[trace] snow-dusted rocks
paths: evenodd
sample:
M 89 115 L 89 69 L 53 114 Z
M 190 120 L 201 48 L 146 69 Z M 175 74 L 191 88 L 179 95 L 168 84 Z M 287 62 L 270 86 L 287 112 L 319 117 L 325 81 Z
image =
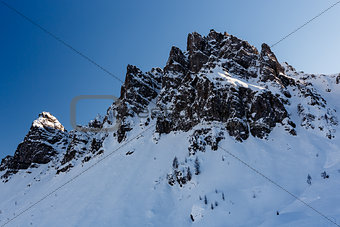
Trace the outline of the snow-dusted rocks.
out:
M 325 136 L 332 139 L 335 132 L 334 126 L 339 124 L 333 107 L 328 106 L 326 101 L 314 85 L 316 76 L 297 72 L 293 67 L 285 63 L 281 65 L 267 44 L 263 44 L 260 51 L 247 42 L 226 33 L 221 33 L 211 30 L 207 36 L 202 36 L 195 32 L 188 35 L 187 42 L 187 50 L 183 51 L 176 47 L 172 47 L 166 65 L 164 69 L 154 68 L 148 72 L 143 72 L 135 66 L 128 65 L 125 81 L 121 89 L 119 100 L 110 107 L 103 119 L 97 118 L 89 123 L 89 127 L 100 128 L 110 127 L 119 121 L 120 128 L 112 134 L 118 142 L 122 142 L 133 129 L 142 125 L 147 126 L 153 120 L 156 126 L 153 130 L 160 135 L 178 131 L 189 131 L 201 123 L 208 124 L 212 122 L 219 124 L 222 136 L 212 138 L 208 129 L 196 129 L 192 132 L 191 143 L 188 153 L 195 154 L 196 147 L 203 151 L 206 144 L 216 149 L 225 132 L 239 141 L 247 140 L 251 136 L 263 139 L 267 137 L 276 125 L 282 125 L 287 132 L 293 136 L 297 135 L 296 125 L 300 125 L 306 129 L 318 131 Z M 92 157 L 86 154 L 103 153 L 103 143 L 110 134 L 106 133 L 67 132 L 57 119 L 49 113 L 43 111 L 33 123 L 31 128 L 24 140 L 19 146 L 14 156 L 3 159 L 0 169 L 10 172 L 28 168 L 33 163 L 43 164 L 49 162 L 57 153 L 61 154 L 60 166 L 56 168 L 60 171 L 69 169 L 64 166 L 73 166 L 72 160 L 88 160 Z M 334 75 L 329 83 L 335 85 L 339 84 L 339 75 Z M 153 108 L 159 110 L 159 114 L 152 114 L 144 111 Z M 139 119 L 140 114 L 144 115 L 150 114 L 143 119 Z M 327 91 L 331 91 L 331 86 L 327 85 Z M 199 144 L 196 143 L 199 136 Z
M 0 170 L 5 172 L 3 177 L 8 177 L 11 173 L 15 173 L 21 169 L 26 169 L 33 166 L 37 164 L 45 164 L 49 163 L 52 159 L 56 158 L 61 151 L 67 147 L 68 143 L 67 133 L 64 128 L 60 123 L 54 116 L 47 112 L 42 112 L 37 119 L 33 122 L 31 127 L 23 142 L 19 144 L 14 155 L 15 156 L 7 156 L 1 163 Z
M 117 132 L 117 138 L 120 143 L 125 137 L 128 131 L 132 130 L 133 124 L 132 126 L 128 118 L 134 117 L 138 114 L 143 112 L 148 106 L 152 100 L 156 98 L 159 92 L 161 80 L 164 71 L 159 68 L 153 68 L 150 72 L 144 73 L 139 69 L 136 66 L 128 65 L 127 70 L 125 81 L 121 89 L 121 94 L 119 100 L 116 105 L 113 106 L 111 110 L 108 111 L 108 115 L 111 111 L 115 112 L 116 121 L 120 121 L 120 126 Z M 107 116 L 106 119 L 110 119 Z
M 64 127 L 53 115 L 48 112 L 43 112 L 39 114 L 39 118 L 33 121 L 32 127 L 37 128 L 52 129 L 56 129 L 61 131 L 65 131 Z
M 187 52 L 183 53 L 176 46 L 171 49 L 164 76 L 162 89 L 157 102 L 160 109 L 167 109 L 168 116 L 157 119 L 157 131 L 161 133 L 167 133 L 178 130 L 188 131 L 194 126 L 203 121 L 217 121 L 223 123 L 230 135 L 241 141 L 247 139 L 250 134 L 263 139 L 277 123 L 286 124 L 292 134 L 296 134 L 293 128 L 284 122 L 291 122 L 284 106 L 287 92 L 285 86 L 294 84 L 294 80 L 284 75 L 284 70 L 267 44 L 263 44 L 261 53 L 247 42 L 230 35 L 218 33 L 212 30 L 206 38 L 196 33 L 189 34 L 188 39 Z M 285 92 L 276 94 L 270 89 L 270 85 Z M 251 83 L 258 84 L 258 87 L 249 85 Z
M 95 132 L 79 131 L 66 131 L 56 118 L 44 112 L 33 123 L 29 132 L 14 154 L 3 159 L 0 166 L 0 173 L 5 183 L 0 183 L 1 190 L 0 225 L 16 216 L 18 208 L 24 210 L 27 204 L 41 200 L 41 194 L 46 195 L 56 188 L 60 189 L 33 209 L 16 218 L 14 225 L 22 226 L 30 222 L 35 226 L 59 225 L 85 226 L 91 223 L 113 226 L 252 226 L 325 226 L 330 222 L 304 205 L 301 200 L 333 219 L 340 220 L 340 209 L 333 205 L 340 202 L 336 189 L 339 188 L 340 148 L 338 128 L 340 84 L 340 75 L 317 75 L 298 72 L 286 63 L 280 64 L 268 45 L 263 44 L 260 51 L 247 42 L 226 33 L 222 34 L 212 30 L 206 37 L 196 33 L 189 34 L 186 52 L 172 46 L 166 66 L 143 72 L 135 66 L 129 65 L 119 100 L 112 104 L 103 118 L 97 117 L 85 127 L 100 129 Z M 117 124 L 121 126 L 115 131 L 105 130 Z M 302 199 L 291 196 L 287 191 Z

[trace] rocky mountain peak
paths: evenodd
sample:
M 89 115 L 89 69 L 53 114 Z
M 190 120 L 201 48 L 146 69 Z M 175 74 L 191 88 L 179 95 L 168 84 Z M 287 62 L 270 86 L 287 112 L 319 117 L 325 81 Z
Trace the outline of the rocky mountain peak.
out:
M 165 72 L 168 73 L 172 72 L 173 73 L 180 73 L 184 74 L 187 72 L 188 62 L 187 58 L 183 53 L 178 47 L 173 46 L 171 49 L 167 63 L 164 69 Z
M 18 146 L 13 156 L 8 156 L 4 159 L 2 161 L 0 165 L 0 171 L 6 170 L 6 173 L 1 177 L 7 178 L 11 174 L 16 172 L 21 169 L 26 169 L 30 167 L 34 167 L 39 164 L 47 164 L 58 156 L 58 154 L 62 153 L 62 150 L 67 147 L 68 141 L 68 135 L 62 124 L 51 114 L 47 112 L 42 112 L 37 119 L 33 121 L 32 125 L 29 131 L 22 142 Z
M 163 73 L 161 69 L 154 69 L 149 72 L 144 73 L 138 68 L 136 66 L 128 65 L 127 70 L 125 81 L 121 89 L 120 101 L 126 102 L 130 105 L 134 112 L 138 112 L 142 111 L 145 106 L 153 99 L 157 96 L 157 91 L 160 87 L 161 79 Z
M 297 135 L 295 129 L 296 125 L 290 118 L 290 114 L 285 107 L 291 103 L 292 91 L 296 97 L 306 94 L 306 84 L 286 74 L 285 69 L 267 44 L 262 44 L 260 52 L 246 41 L 225 33 L 224 34 L 211 30 L 207 36 L 203 36 L 195 32 L 189 34 L 187 40 L 187 52 L 182 52 L 177 46 L 171 49 L 169 59 L 165 68 L 164 73 L 161 92 L 158 96 L 157 103 L 160 108 L 165 107 L 170 108 L 167 118 L 158 118 L 156 130 L 160 133 L 167 133 L 178 130 L 188 131 L 201 122 L 219 121 L 224 123 L 229 134 L 240 141 L 247 139 L 250 135 L 264 139 L 278 123 L 282 125 L 293 135 Z M 325 105 L 320 103 L 323 98 L 316 98 L 315 103 L 319 103 L 324 109 Z M 314 89 L 312 97 L 320 97 Z M 330 112 L 325 109 L 325 113 Z
M 72 167 L 73 160 L 81 159 L 85 163 L 93 156 L 103 153 L 103 144 L 107 137 L 112 136 L 120 143 L 129 137 L 129 132 L 138 127 L 143 128 L 152 122 L 156 125 L 154 131 L 159 136 L 177 131 L 193 131 L 189 141 L 191 145 L 189 149 L 191 155 L 200 150 L 206 150 L 202 144 L 210 145 L 213 149 L 217 149 L 218 143 L 224 138 L 226 133 L 237 141 L 242 142 L 251 136 L 261 139 L 266 139 L 275 127 L 281 127 L 294 137 L 298 133 L 297 126 L 313 130 L 319 130 L 330 139 L 334 138 L 334 131 L 333 126 L 338 122 L 334 114 L 335 110 L 328 107 L 326 101 L 307 79 L 316 77 L 306 75 L 302 76 L 292 67 L 287 64 L 281 65 L 275 55 L 267 44 L 262 44 L 261 51 L 247 42 L 227 33 L 220 33 L 212 29 L 206 37 L 194 32 L 189 34 L 187 40 L 187 50 L 183 51 L 179 48 L 173 46 L 170 51 L 168 60 L 164 68 L 154 68 L 147 72 L 143 72 L 137 66 L 128 65 L 125 81 L 121 88 L 120 99 L 110 107 L 103 119 L 92 121 L 89 125 L 96 128 L 109 127 L 118 122 L 118 130 L 112 133 L 88 133 L 75 131 L 67 132 L 57 119 L 48 112 L 40 113 L 38 119 L 34 121 L 23 142 L 19 144 L 14 156 L 9 156 L 2 160 L 0 171 L 6 170 L 5 176 L 22 169 L 26 169 L 37 164 L 44 164 L 54 161 L 59 160 L 61 164 L 56 172 L 63 172 Z M 151 114 L 145 118 L 139 118 L 140 114 L 151 108 L 155 108 L 164 114 Z M 216 134 L 213 130 L 213 124 L 217 124 L 220 132 Z M 339 76 L 333 81 L 337 84 L 340 80 Z
M 207 44 L 206 39 L 199 34 L 200 33 L 194 32 L 189 34 L 188 33 L 187 44 L 187 52 L 188 50 L 189 54 L 193 54 L 194 52 L 199 51 L 204 52 Z
M 121 89 L 121 93 L 119 103 L 111 108 L 110 108 L 109 112 L 112 111 L 117 113 L 116 120 L 121 122 L 117 133 L 118 137 L 118 141 L 122 141 L 125 137 L 126 133 L 132 129 L 129 122 L 127 118 L 132 117 L 142 112 L 149 105 L 152 100 L 156 98 L 158 94 L 161 87 L 161 82 L 163 75 L 163 70 L 159 68 L 153 68 L 151 71 L 144 73 L 138 68 L 136 66 L 128 65 L 127 70 L 125 81 Z M 105 119 L 108 123 L 110 121 L 109 117 Z
M 47 129 L 54 129 L 62 131 L 65 131 L 65 129 L 63 125 L 57 120 L 58 119 L 48 112 L 42 112 L 41 114 L 40 112 L 38 119 L 34 120 L 33 124 L 32 122 L 32 127 L 35 127 Z

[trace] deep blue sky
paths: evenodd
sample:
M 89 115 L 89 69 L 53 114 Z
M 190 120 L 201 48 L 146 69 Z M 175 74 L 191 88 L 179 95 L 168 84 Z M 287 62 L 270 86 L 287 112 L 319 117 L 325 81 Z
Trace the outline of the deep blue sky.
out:
M 97 1 L 79 0 L 39 1 L 7 0 L 11 5 L 73 46 L 119 77 L 124 81 L 127 64 L 135 64 L 143 70 L 148 70 L 152 67 L 164 67 L 172 44 L 185 50 L 187 33 L 194 31 L 206 35 L 211 28 L 221 32 L 225 31 L 248 41 L 259 48 L 263 41 L 271 45 L 309 19 L 336 2 L 336 0 L 256 0 L 240 0 L 236 1 L 218 0 L 201 1 L 197 0 L 177 0 L 167 1 L 151 0 Z M 1 102 L 0 123 L 0 159 L 8 154 L 13 154 L 18 143 L 22 141 L 32 122 L 41 111 L 48 111 L 55 115 L 67 129 L 71 129 L 69 121 L 69 108 L 71 99 L 75 96 L 85 94 L 112 94 L 118 96 L 120 91 L 120 82 L 100 70 L 7 8 L 0 4 L 0 46 L 0 68 L 1 72 L 0 87 Z M 316 73 L 340 73 L 339 55 L 340 51 L 339 36 L 340 4 L 327 13 L 281 43 L 273 49 L 280 61 L 287 61 L 299 70 Z M 99 112 L 104 113 L 110 101 L 84 101 L 79 104 L 79 122 L 85 122 Z

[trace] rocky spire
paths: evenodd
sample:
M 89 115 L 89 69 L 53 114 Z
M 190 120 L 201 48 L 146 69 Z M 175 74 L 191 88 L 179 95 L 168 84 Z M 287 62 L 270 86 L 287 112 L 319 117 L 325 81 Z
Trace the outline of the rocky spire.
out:
M 37 119 L 33 122 L 31 127 L 27 135 L 25 136 L 24 141 L 19 144 L 13 156 L 8 156 L 2 160 L 0 167 L 0 171 L 7 170 L 5 177 L 12 173 L 16 172 L 20 169 L 26 169 L 35 164 L 44 164 L 48 163 L 57 156 L 59 152 L 62 147 L 66 147 L 68 143 L 67 137 L 67 133 L 64 128 L 56 118 L 51 114 L 47 112 L 42 112 Z
M 179 48 L 173 46 L 171 49 L 167 63 L 165 67 L 164 68 L 164 74 L 162 78 L 162 88 L 166 89 L 173 88 L 177 87 L 188 73 L 189 71 L 188 64 L 188 60 L 187 58 Z
M 144 73 L 138 68 L 136 66 L 128 65 L 127 68 L 126 78 L 124 83 L 121 89 L 121 94 L 119 100 L 119 105 L 114 106 L 114 111 L 116 111 L 117 115 L 116 119 L 121 122 L 117 133 L 118 135 L 118 141 L 121 142 L 125 138 L 126 132 L 132 129 L 129 122 L 126 119 L 144 111 L 152 100 L 156 98 L 158 94 L 161 87 L 161 82 L 163 75 L 163 71 L 159 68 L 153 68 L 150 72 Z
M 173 46 L 171 49 L 167 63 L 164 69 L 164 72 L 167 73 L 179 73 L 186 74 L 188 67 L 188 61 L 186 57 L 181 50 L 177 47 Z
M 189 54 L 189 68 L 191 72 L 197 73 L 208 60 L 209 50 L 207 49 L 208 45 L 206 38 L 203 37 L 199 34 L 195 32 L 188 34 L 187 43 L 187 50 Z
M 163 73 L 161 69 L 154 69 L 147 73 L 144 73 L 138 68 L 136 66 L 128 65 L 127 70 L 125 81 L 121 89 L 121 93 L 120 98 L 121 102 L 127 102 L 135 113 L 141 112 L 149 103 L 153 99 L 157 96 L 160 85 L 162 74 Z

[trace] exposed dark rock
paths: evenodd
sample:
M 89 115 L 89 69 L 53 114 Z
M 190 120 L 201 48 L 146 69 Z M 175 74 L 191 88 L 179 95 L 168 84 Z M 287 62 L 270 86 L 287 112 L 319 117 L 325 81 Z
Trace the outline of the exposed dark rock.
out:
M 221 88 L 216 87 L 213 83 L 202 76 L 200 79 L 192 78 L 193 81 L 188 81 L 177 88 L 179 92 L 176 95 L 164 93 L 161 97 L 160 103 L 164 102 L 163 100 L 167 98 L 167 94 L 173 96 L 167 99 L 172 100 L 173 107 L 169 110 L 168 117 L 164 118 L 158 118 L 156 130 L 161 133 L 168 133 L 174 130 L 179 130 L 188 131 L 194 126 L 201 122 L 217 121 L 225 123 L 226 128 L 230 135 L 241 141 L 247 139 L 250 131 L 252 135 L 261 138 L 265 137 L 277 123 L 282 123 L 283 119 L 288 117 L 287 111 L 280 99 L 268 91 L 264 92 L 257 92 L 247 88 L 241 87 L 237 89 L 232 86 Z M 190 82 L 191 86 L 188 85 Z
M 187 73 L 188 67 L 188 61 L 186 57 L 183 53 L 179 48 L 173 46 L 171 49 L 167 63 L 164 69 L 164 72 L 168 74 L 171 73 L 180 73 L 184 75 Z M 169 81 L 163 80 L 163 83 L 162 87 L 168 87 L 172 85 L 170 84 L 163 84 L 167 82 Z
M 259 95 L 254 97 L 252 101 L 249 113 L 251 113 L 252 116 L 249 124 L 252 135 L 260 138 L 264 138 L 271 130 L 277 123 L 282 123 L 285 118 L 289 116 L 284 106 L 278 97 L 274 96 L 271 92 L 264 92 Z
M 88 126 L 91 128 L 99 129 L 103 127 L 103 119 L 100 119 L 102 118 L 98 115 L 95 119 L 89 122 Z
M 56 174 L 60 174 L 60 173 L 69 171 L 73 166 L 72 164 L 69 164 L 64 167 L 57 170 Z
M 0 166 L 0 171 L 3 171 L 9 168 L 9 167 L 12 163 L 13 159 L 13 156 L 7 155 L 6 157 L 2 159 Z
M 267 44 L 262 44 L 262 48 L 260 56 L 261 64 L 260 68 L 261 78 L 262 81 L 274 81 L 279 84 L 283 86 L 284 88 L 290 85 L 295 85 L 295 80 L 291 78 L 286 76 L 284 73 L 284 69 L 278 61 L 275 55 Z
M 40 141 L 36 142 L 26 140 L 26 141 L 20 144 L 19 145 L 14 156 L 12 160 L 12 162 L 8 167 L 11 169 L 27 169 L 33 163 L 41 164 L 45 164 L 51 161 L 53 157 L 57 154 L 57 152 L 52 146 L 45 144 Z
M 189 151 L 189 155 L 195 155 L 197 151 L 205 152 L 206 150 L 206 146 L 210 146 L 211 150 L 216 150 L 218 149 L 218 145 L 221 140 L 224 139 L 224 135 L 222 129 L 218 134 L 214 135 L 212 132 L 211 128 L 205 128 L 201 129 L 195 130 L 193 134 L 189 140 L 190 145 L 188 149 Z
M 75 158 L 82 156 L 88 149 L 89 151 L 89 142 L 91 137 L 90 134 L 85 133 L 83 132 L 71 131 L 69 134 L 69 145 L 68 145 L 64 156 L 61 162 L 62 165 L 69 162 Z
M 102 147 L 103 146 L 103 142 L 104 138 L 101 139 L 93 138 L 91 144 L 90 149 L 93 154 L 97 153 Z
M 151 101 L 156 98 L 161 87 L 161 79 L 163 75 L 163 70 L 156 68 L 146 73 L 142 73 L 141 70 L 134 66 L 128 64 L 126 77 L 124 85 L 122 87 L 118 105 L 115 105 L 113 111 L 117 112 L 116 113 L 116 121 L 120 121 L 120 126 L 117 133 L 118 137 L 118 141 L 121 142 L 125 137 L 127 132 L 132 129 L 129 122 L 128 123 L 127 118 L 137 115 L 143 112 Z
M 32 164 L 44 164 L 48 163 L 55 158 L 60 151 L 62 146 L 67 146 L 68 142 L 67 138 L 67 134 L 62 126 L 56 118 L 49 113 L 45 112 L 39 114 L 39 118 L 33 122 L 31 127 L 23 142 L 19 144 L 13 156 L 8 156 L 2 160 L 0 167 L 0 171 L 7 170 L 8 173 L 4 175 L 4 177 L 8 176 L 10 172 L 15 172 L 21 169 L 25 169 L 29 168 Z
M 167 133 L 178 130 L 188 131 L 194 126 L 203 121 L 215 121 L 224 122 L 228 133 L 240 141 L 247 139 L 250 132 L 253 136 L 264 138 L 272 129 L 278 123 L 289 117 L 284 106 L 288 101 L 276 96 L 269 91 L 261 92 L 243 86 L 238 87 L 222 85 L 225 81 L 224 77 L 216 78 L 217 82 L 207 78 L 205 73 L 209 73 L 211 69 L 220 66 L 227 72 L 236 74 L 238 78 L 246 79 L 259 77 L 261 81 L 280 85 L 283 95 L 287 98 L 292 97 L 286 87 L 295 84 L 295 80 L 283 74 L 284 70 L 267 44 L 263 44 L 261 53 L 247 42 L 230 35 L 218 33 L 212 29 L 207 37 L 203 37 L 195 32 L 188 35 L 187 54 L 183 54 L 178 48 L 172 48 L 168 62 L 178 62 L 172 71 L 164 70 L 163 89 L 158 97 L 157 105 L 161 108 L 169 108 L 167 117 L 158 117 L 156 131 L 162 133 Z M 169 78 L 172 78 L 171 86 L 167 86 Z M 177 74 L 173 71 L 178 68 Z M 187 65 L 188 69 L 183 69 Z

